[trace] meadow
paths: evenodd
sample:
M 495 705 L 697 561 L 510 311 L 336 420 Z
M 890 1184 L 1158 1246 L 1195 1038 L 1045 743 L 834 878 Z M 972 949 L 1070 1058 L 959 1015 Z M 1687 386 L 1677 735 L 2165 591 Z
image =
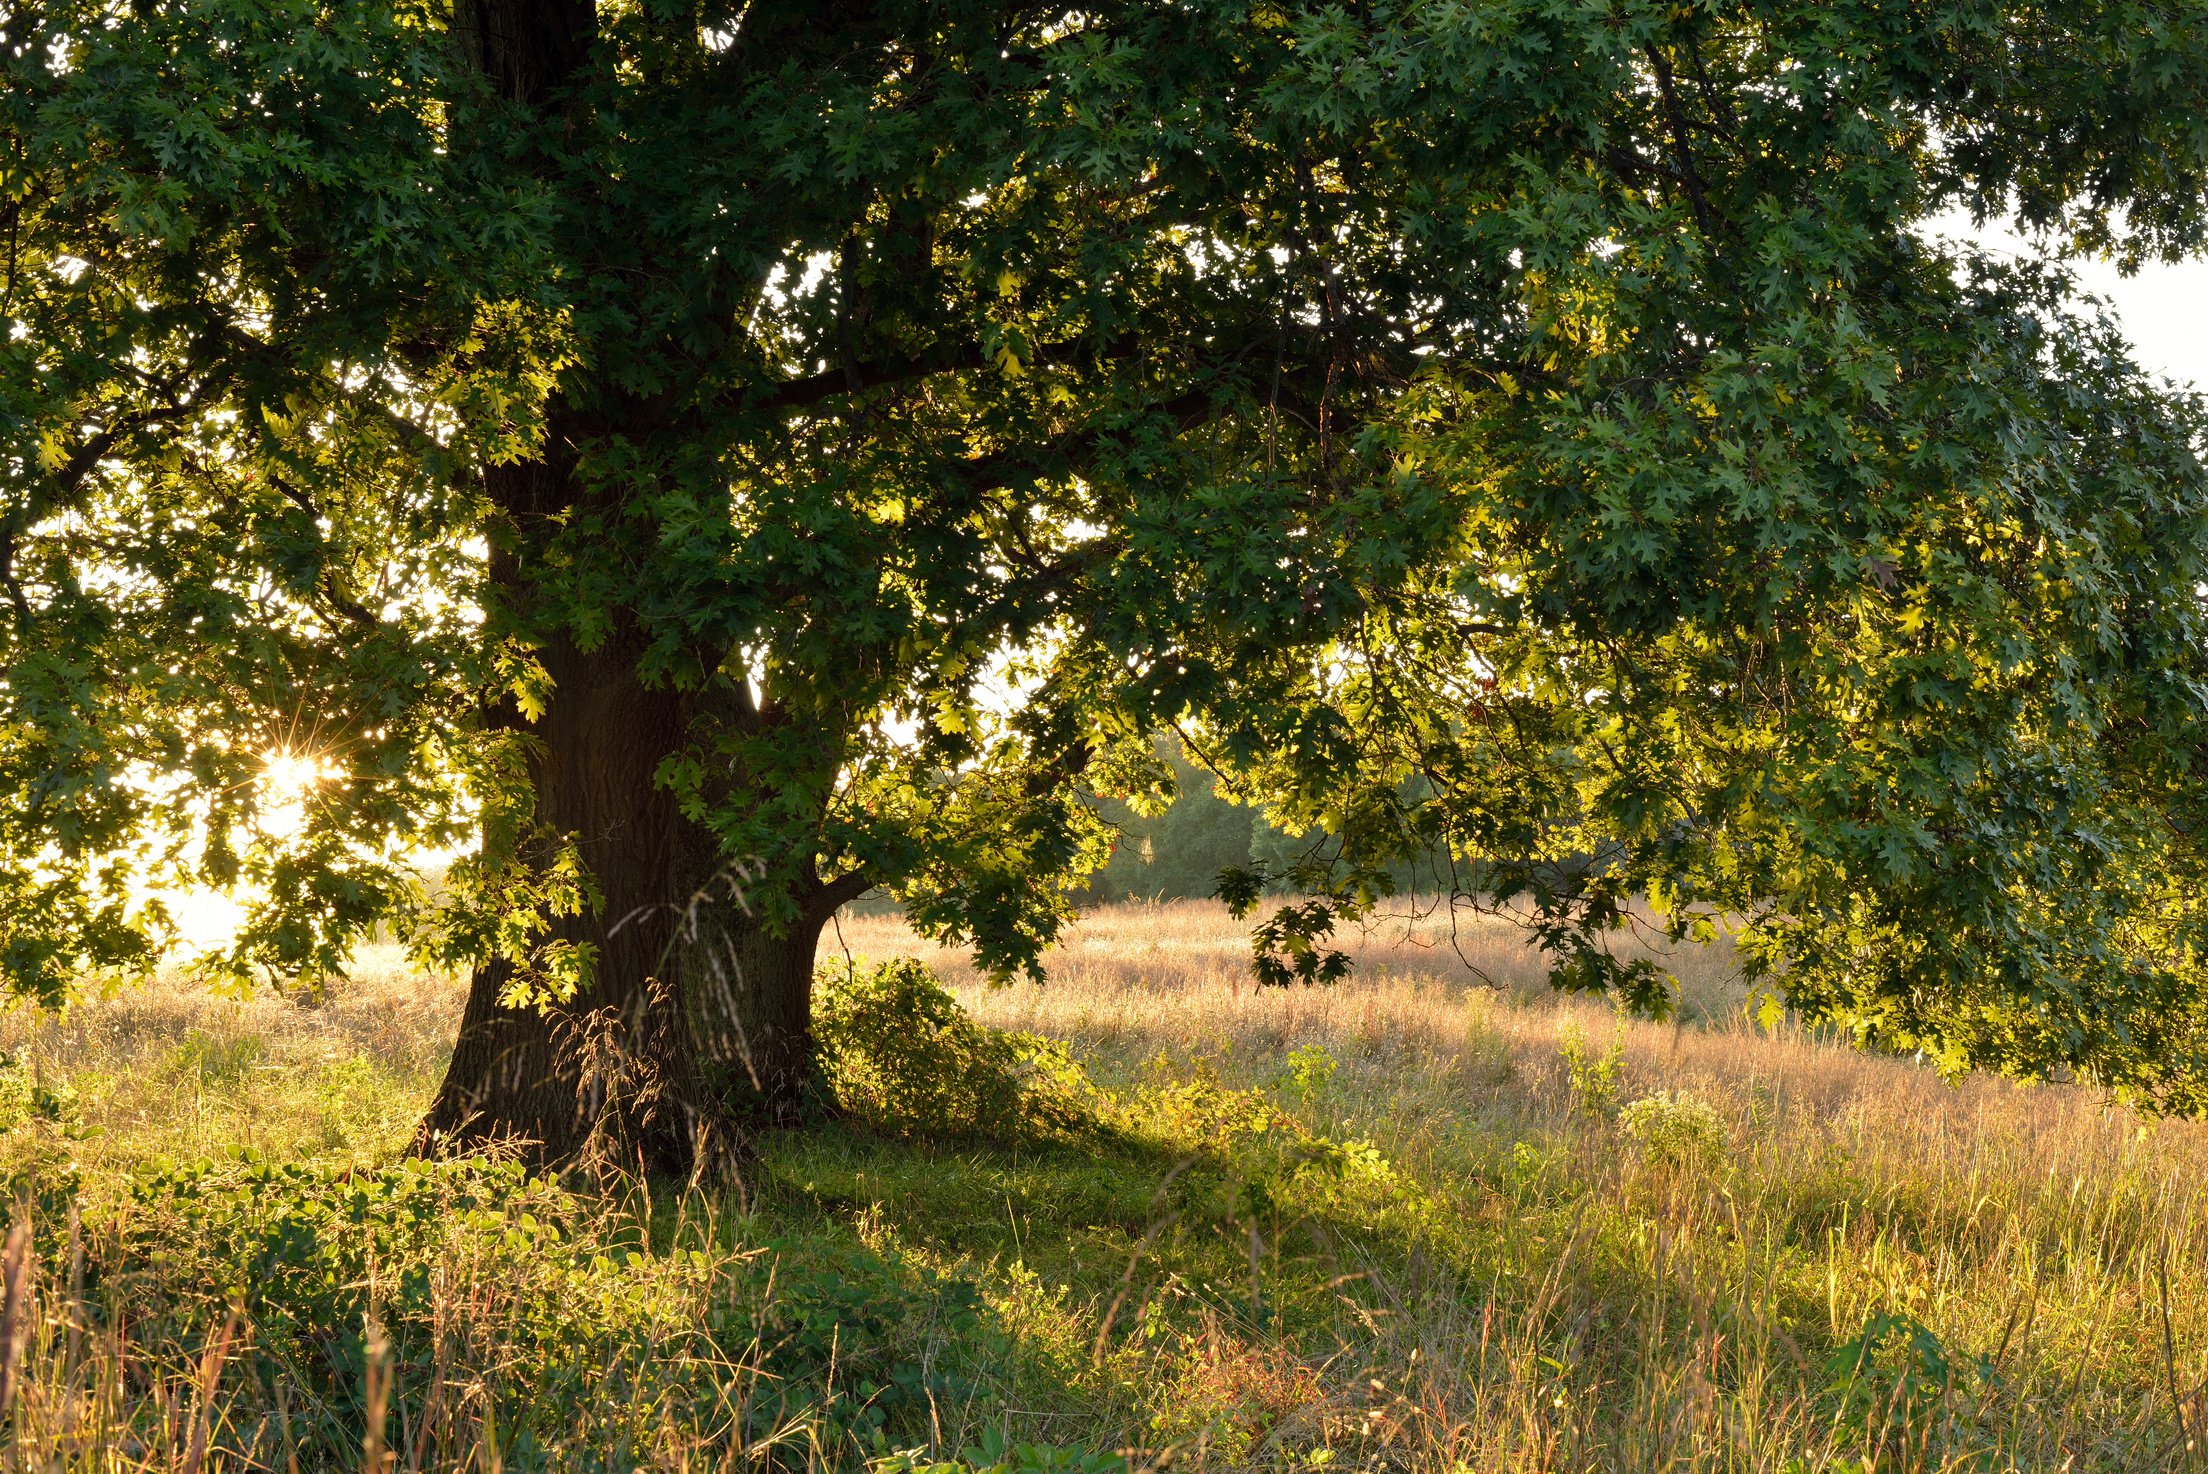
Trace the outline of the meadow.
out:
M 409 1163 L 403 1150 L 448 1049 L 462 989 L 374 954 L 318 1000 L 216 999 L 169 978 L 48 1016 L 0 1019 L 0 1151 L 15 1201 L 0 1319 L 0 1464 L 11 1469 L 792 1469 L 1621 1471 L 2145 1470 L 2190 1468 L 2208 1371 L 2208 1127 L 2143 1120 L 2082 1088 L 1961 1082 L 1751 1016 L 1722 945 L 1674 955 L 1687 1006 L 1661 1025 L 1551 995 L 1513 933 L 1496 923 L 1383 922 L 1355 941 L 1357 975 L 1332 989 L 1254 989 L 1242 930 L 1212 903 L 1096 910 L 1052 958 L 1049 984 L 995 988 L 888 917 L 844 917 L 826 939 L 822 1026 L 842 1110 L 759 1142 L 738 1183 L 714 1191 L 599 1174 L 546 1181 L 509 1162 Z

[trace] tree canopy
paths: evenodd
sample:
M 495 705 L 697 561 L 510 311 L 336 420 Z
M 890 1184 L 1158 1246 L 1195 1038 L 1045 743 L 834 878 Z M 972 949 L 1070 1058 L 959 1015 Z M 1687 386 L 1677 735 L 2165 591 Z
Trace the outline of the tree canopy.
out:
M 2171 1107 L 2201 1104 L 2202 405 L 2144 374 L 2054 263 L 1992 259 L 1922 229 L 1943 210 L 2019 216 L 2054 245 L 2133 259 L 2198 250 L 2208 203 L 2208 9 L 2175 3 L 1130 0 L 1075 8 L 951 0 L 377 0 L 49 0 L 0 13 L 6 255 L 0 352 L 0 964 L 16 990 L 52 1000 L 87 972 L 145 968 L 166 942 L 159 886 L 244 885 L 257 899 L 215 972 L 329 970 L 372 924 L 478 973 L 443 1129 L 501 1112 L 512 1078 L 550 1075 L 603 1108 L 570 1041 L 601 1014 L 676 1076 L 688 1134 L 777 1032 L 802 1041 L 812 940 L 835 905 L 874 884 L 1000 971 L 1033 966 L 1108 840 L 1084 791 L 1162 801 L 1161 729 L 1291 832 L 1324 831 L 1324 887 L 1353 905 L 1407 856 L 1441 849 L 1466 865 L 1466 903 L 1527 906 L 1565 982 L 1660 1006 L 1662 980 L 1615 965 L 1601 942 L 1641 893 L 1682 929 L 1730 914 L 1794 1006 L 1959 1065 L 2082 1072 Z M 274 749 L 321 765 L 301 827 L 270 825 L 262 770 Z M 413 857 L 467 851 L 434 897 Z

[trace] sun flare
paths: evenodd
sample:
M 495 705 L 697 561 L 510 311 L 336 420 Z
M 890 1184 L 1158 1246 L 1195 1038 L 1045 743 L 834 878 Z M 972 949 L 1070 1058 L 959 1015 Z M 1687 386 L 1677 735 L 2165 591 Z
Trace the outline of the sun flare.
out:
M 265 754 L 260 782 L 260 807 L 258 822 L 264 833 L 283 840 L 297 835 L 306 825 L 306 803 L 315 788 L 333 776 L 330 766 L 321 755 L 302 750 L 276 748 Z
M 305 829 L 308 803 L 315 789 L 335 776 L 332 765 L 321 754 L 289 746 L 272 748 L 263 754 L 261 772 L 255 781 L 257 802 L 254 822 L 261 834 L 280 842 L 294 838 Z M 156 893 L 169 914 L 177 947 L 186 954 L 225 948 L 235 937 L 257 892 L 251 885 L 241 885 L 231 892 L 208 887 L 162 890 Z

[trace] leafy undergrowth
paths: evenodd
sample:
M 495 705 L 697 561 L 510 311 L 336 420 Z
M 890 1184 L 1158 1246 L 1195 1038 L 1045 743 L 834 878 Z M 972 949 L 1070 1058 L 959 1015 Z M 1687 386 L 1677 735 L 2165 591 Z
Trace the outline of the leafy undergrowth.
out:
M 20 1346 L 1 1445 L 9 1467 L 68 1469 L 869 1469 L 888 1474 L 1147 1468 L 1844 1471 L 2170 1468 L 2185 1457 L 2170 1390 L 2199 1386 L 2208 1336 L 2196 1132 L 2137 1124 L 2066 1093 L 1973 1086 L 1940 1118 L 1904 1063 L 1854 1060 L 1795 1037 L 1652 1032 L 1408 980 L 1222 1004 L 1152 992 L 1119 1023 L 1104 992 L 1057 994 L 1016 1028 L 1000 995 L 970 995 L 971 1014 L 910 962 L 826 974 L 822 1042 L 845 1118 L 763 1141 L 740 1189 L 718 1194 L 546 1180 L 503 1162 L 411 1163 L 395 1150 L 437 1062 L 398 1014 L 308 1016 L 281 1005 L 102 1030 L 96 1009 L 21 1037 L 0 1071 L 0 1146 L 26 1233 L 7 1261 L 22 1296 L 0 1333 Z

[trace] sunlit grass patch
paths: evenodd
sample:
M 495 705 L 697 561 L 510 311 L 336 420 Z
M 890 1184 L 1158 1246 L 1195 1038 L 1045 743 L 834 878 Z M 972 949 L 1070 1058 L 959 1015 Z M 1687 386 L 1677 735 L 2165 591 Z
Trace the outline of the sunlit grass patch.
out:
M 1085 922 L 1047 985 L 996 989 L 952 967 L 947 995 L 911 968 L 841 973 L 823 1009 L 841 1115 L 760 1139 L 736 1189 L 541 1180 L 499 1163 L 406 1164 L 402 1151 L 448 1047 L 458 989 L 375 965 L 313 1007 L 268 996 L 231 1003 L 165 983 L 47 1021 L 17 1013 L 0 1022 L 0 1159 L 24 1203 L 23 1374 L 0 1443 L 17 1465 L 87 1469 L 357 1467 L 374 1435 L 395 1468 L 1073 1468 L 1319 1469 L 1811 1471 L 2170 1468 L 2180 1446 L 2171 1395 L 2208 1377 L 2208 1131 L 2140 1120 L 2076 1089 L 1943 1084 L 1908 1061 L 1868 1058 L 1728 1013 L 1666 1026 L 1391 965 L 1327 990 L 1252 990 L 1241 935 L 1211 907 L 1121 909 Z M 880 960 L 920 948 L 885 922 L 844 924 Z

